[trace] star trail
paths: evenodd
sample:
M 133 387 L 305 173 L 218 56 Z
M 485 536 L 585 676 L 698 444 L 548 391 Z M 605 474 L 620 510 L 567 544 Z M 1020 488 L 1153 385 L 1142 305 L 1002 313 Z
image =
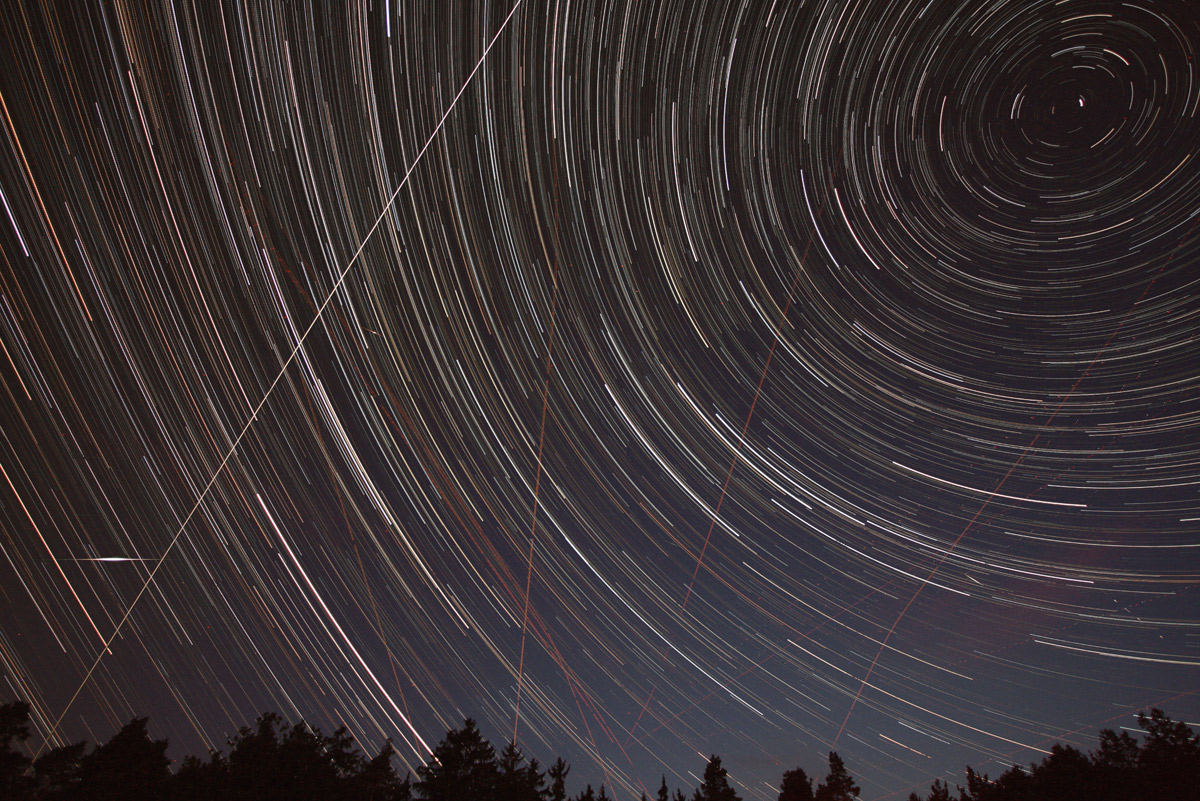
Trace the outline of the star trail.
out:
M 836 748 L 870 799 L 903 798 L 931 780 L 1037 760 L 1055 741 L 1090 749 L 1100 728 L 1136 727 L 1135 712 L 1158 705 L 1179 721 L 1200 722 L 1200 17 L 1185 3 L 1056 0 L 776 2 L 201 2 L 13 4 L 0 18 L 6 65 L 0 72 L 0 386 L 0 687 L 31 704 L 38 742 L 101 741 L 136 714 L 180 756 L 216 747 L 266 709 L 331 730 L 343 724 L 368 752 L 393 737 L 403 773 L 467 715 L 496 743 L 516 736 L 529 755 L 572 763 L 571 786 L 602 782 L 622 801 L 667 784 L 690 789 L 714 752 L 745 799 L 773 801 L 784 769 L 822 773 L 824 753 Z

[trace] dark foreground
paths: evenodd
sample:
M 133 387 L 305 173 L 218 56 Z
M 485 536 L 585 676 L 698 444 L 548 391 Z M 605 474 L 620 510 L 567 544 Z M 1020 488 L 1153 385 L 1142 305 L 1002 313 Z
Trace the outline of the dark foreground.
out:
M 511 743 L 497 752 L 468 718 L 461 728 L 450 730 L 415 776 L 402 778 L 395 772 L 392 743 L 386 741 L 374 759 L 364 756 L 344 727 L 328 735 L 303 723 L 288 726 L 278 715 L 269 712 L 231 738 L 227 752 L 215 751 L 203 758 L 187 756 L 173 773 L 166 755 L 168 741 L 149 738 L 146 718 L 135 718 L 105 743 L 89 750 L 86 742 L 55 748 L 33 759 L 23 744 L 30 736 L 28 704 L 15 702 L 0 706 L 0 801 L 363 801 L 610 801 L 607 789 L 588 786 L 570 796 L 567 790 L 568 765 L 560 758 L 546 769 Z M 1200 801 L 1200 735 L 1156 709 L 1139 717 L 1140 737 L 1104 730 L 1096 749 L 1087 754 L 1069 746 L 1055 745 L 1045 759 L 1028 767 L 1014 766 L 995 779 L 967 767 L 963 786 L 934 781 L 927 795 L 912 793 L 908 801 Z M 827 776 L 815 784 L 801 767 L 784 772 L 777 801 L 853 801 L 860 789 L 836 752 L 830 752 Z M 689 794 L 661 783 L 654 801 L 741 801 L 717 755 L 706 764 L 702 783 Z

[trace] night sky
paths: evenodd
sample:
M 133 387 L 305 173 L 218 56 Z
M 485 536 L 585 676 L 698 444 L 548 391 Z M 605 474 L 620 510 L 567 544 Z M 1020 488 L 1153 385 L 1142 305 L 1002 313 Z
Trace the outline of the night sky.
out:
M 903 798 L 932 779 L 1038 760 L 1054 741 L 1090 748 L 1100 728 L 1136 727 L 1135 711 L 1159 705 L 1177 720 L 1200 720 L 1200 17 L 1188 2 L 1005 1 L 488 2 L 130 3 L 6 4 L 0 75 L 0 404 L 0 696 L 30 701 L 39 742 L 102 741 L 136 715 L 179 756 L 204 752 L 267 709 L 331 730 L 344 724 L 369 753 L 392 736 L 406 771 L 467 715 L 497 744 L 513 737 L 543 762 L 567 758 L 572 792 L 603 781 L 623 801 L 647 789 L 696 786 L 707 754 L 719 754 L 743 797 L 772 801 L 785 768 L 825 775 L 824 754 L 836 748 L 870 799 Z

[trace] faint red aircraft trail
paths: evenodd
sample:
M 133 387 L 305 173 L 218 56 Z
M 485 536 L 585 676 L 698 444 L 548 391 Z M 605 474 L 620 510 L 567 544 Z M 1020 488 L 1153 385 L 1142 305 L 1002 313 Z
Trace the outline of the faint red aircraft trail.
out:
M 558 227 L 558 186 L 557 147 L 555 147 L 554 166 L 554 234 L 553 240 L 554 256 L 552 262 L 552 280 L 553 290 L 542 396 L 542 404 L 539 429 L 535 482 L 530 527 L 523 614 L 521 630 L 520 650 L 512 742 L 516 744 L 518 731 L 523 684 L 526 637 L 532 583 L 534 550 L 540 494 L 540 481 L 543 470 L 543 449 L 546 420 L 549 403 L 549 393 L 553 362 L 553 351 L 557 309 L 559 232 Z
M 527 571 L 524 592 L 516 696 L 514 707 L 514 719 L 511 743 L 516 744 L 518 738 L 521 706 L 523 697 L 525 653 L 531 606 L 531 593 L 534 570 L 534 557 L 538 514 L 540 507 L 540 483 L 543 471 L 544 438 L 548 413 L 557 317 L 558 276 L 560 244 L 559 217 L 559 190 L 557 144 L 555 139 L 553 162 L 553 256 L 549 258 L 552 282 L 551 312 L 548 330 L 536 463 L 536 468 L 526 564 Z M 598 744 L 582 705 L 586 705 L 611 741 L 616 744 L 628 763 L 632 764 L 623 744 L 618 743 L 590 695 L 583 689 L 583 685 L 568 666 L 545 622 L 533 610 L 537 627 L 544 638 L 543 646 L 564 675 L 575 699 L 580 717 L 594 751 L 599 754 Z M 606 785 L 612 785 L 607 761 L 601 759 L 600 763 Z
M 874 589 L 851 604 L 843 607 L 836 613 L 829 616 L 810 628 L 805 632 L 800 632 L 793 628 L 792 630 L 803 639 L 810 640 L 814 634 L 826 624 L 833 621 L 843 613 L 848 612 L 878 593 L 882 592 L 895 582 L 892 581 Z M 706 701 L 724 688 L 716 688 L 666 719 L 661 721 L 655 728 L 646 730 L 636 741 L 640 742 L 682 715 Z M 734 677 L 735 681 L 757 670 L 773 658 L 779 654 L 773 651 L 748 667 Z M 792 627 L 775 617 L 776 621 L 788 628 Z M 632 736 L 632 728 L 625 744 Z M 764 614 L 770 614 L 763 609 Z M 638 725 L 635 720 L 634 728 Z M 736 588 L 730 587 L 736 592 Z
M 915 601 L 937 573 L 944 562 L 967 534 L 1003 487 L 1008 479 L 1028 454 L 1060 411 L 1105 352 L 1127 321 L 1134 310 L 1142 301 L 1179 250 L 1188 239 L 1200 220 L 1198 216 L 1179 241 L 1164 263 L 1147 284 L 1142 293 L 1129 309 L 1080 376 L 1066 393 L 1034 437 L 992 491 L 988 495 L 979 509 L 937 561 L 892 623 L 858 688 L 844 719 L 833 741 L 834 747 L 838 743 L 863 692 L 866 687 L 881 656 L 895 630 Z
M 803 270 L 816 235 L 816 218 L 824 210 L 826 203 L 823 199 L 813 217 L 814 228 L 799 259 L 784 307 L 775 326 L 771 346 L 735 449 L 734 455 L 712 515 L 706 535 L 680 608 L 681 613 L 685 610 L 708 547 L 735 468 L 740 459 L 740 453 L 778 343 L 783 324 L 787 317 Z M 657 683 L 652 688 L 628 733 L 627 740 L 632 737 L 656 691 Z M 668 656 L 664 649 L 663 660 Z M 835 168 L 831 181 L 836 174 Z

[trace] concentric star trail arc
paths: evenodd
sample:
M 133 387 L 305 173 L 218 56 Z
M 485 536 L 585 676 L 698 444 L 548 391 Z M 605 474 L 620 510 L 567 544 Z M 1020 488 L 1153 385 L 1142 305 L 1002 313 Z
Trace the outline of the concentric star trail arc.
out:
M 1089 749 L 1098 731 L 1158 703 L 1176 720 L 1200 720 L 1195 668 L 1200 646 L 1200 236 L 1199 18 L 1182 3 L 1061 0 L 766 2 L 577 0 L 496 5 L 460 1 L 113 3 L 15 5 L 0 21 L 9 59 L 0 82 L 0 682 L 31 705 L 35 748 L 102 739 L 136 714 L 177 758 L 225 747 L 228 736 L 266 710 L 331 731 L 344 724 L 366 753 L 392 737 L 401 776 L 468 715 L 491 742 L 517 740 L 528 756 L 571 763 L 571 794 L 590 783 L 625 801 L 666 784 L 688 793 L 707 755 L 718 754 L 745 801 L 773 801 L 784 769 L 818 776 L 835 748 L 870 799 L 902 797 L 971 766 L 994 775 L 1060 742 Z

